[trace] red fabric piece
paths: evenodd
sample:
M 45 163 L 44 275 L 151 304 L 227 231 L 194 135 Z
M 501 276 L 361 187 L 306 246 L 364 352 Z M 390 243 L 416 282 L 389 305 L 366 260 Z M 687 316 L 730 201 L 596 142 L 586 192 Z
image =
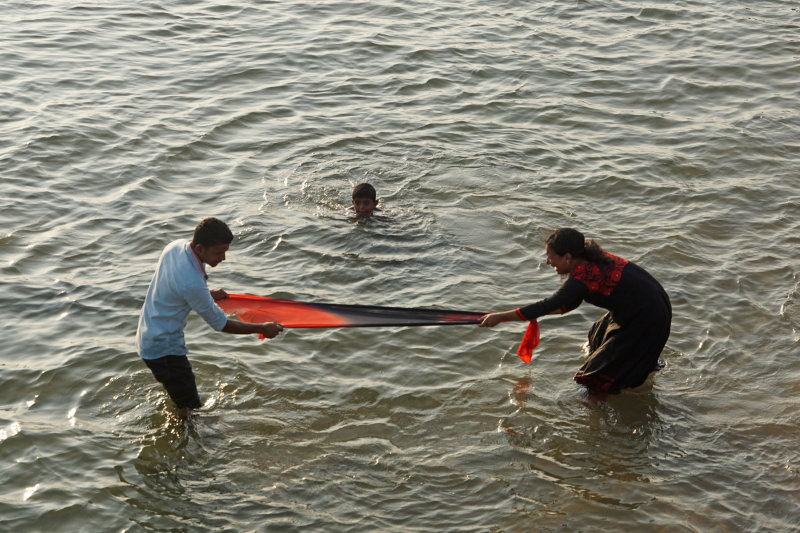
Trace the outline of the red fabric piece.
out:
M 520 345 L 517 351 L 517 354 L 524 363 L 529 364 L 532 359 L 532 353 L 535 348 L 538 347 L 540 340 L 540 330 L 537 320 L 531 320 L 528 325 Z

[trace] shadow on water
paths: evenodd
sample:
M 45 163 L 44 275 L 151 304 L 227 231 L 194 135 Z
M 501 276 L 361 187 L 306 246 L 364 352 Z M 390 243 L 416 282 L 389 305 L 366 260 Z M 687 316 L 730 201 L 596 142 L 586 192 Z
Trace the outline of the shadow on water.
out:
M 149 486 L 159 491 L 179 494 L 184 492 L 179 475 L 181 467 L 186 461 L 192 439 L 199 439 L 197 427 L 199 415 L 195 412 L 177 409 L 165 403 L 149 417 L 149 430 L 142 440 L 142 445 L 134 465 L 135 469 L 146 481 Z
M 146 529 L 206 530 L 224 526 L 227 522 L 214 516 L 214 510 L 205 509 L 199 500 L 203 489 L 214 477 L 209 465 L 210 457 L 203 444 L 200 428 L 202 412 L 182 412 L 163 399 L 153 413 L 141 419 L 145 432 L 140 438 L 141 446 L 132 464 L 135 474 L 126 474 L 121 466 L 117 468 L 118 477 L 128 488 L 118 493 L 130 505 L 129 519 Z
M 600 398 L 592 395 L 582 387 L 574 386 L 564 393 L 569 395 L 569 400 L 559 398 L 547 400 L 536 394 L 532 375 L 526 375 L 515 379 L 508 394 L 511 402 L 518 407 L 511 419 L 518 414 L 525 420 L 525 411 L 532 412 L 537 416 L 553 417 L 552 422 L 570 422 L 565 428 L 575 428 L 582 431 L 574 437 L 590 438 L 594 436 L 605 438 L 624 438 L 628 435 L 636 437 L 637 442 L 659 436 L 663 426 L 659 416 L 660 408 L 659 401 L 654 389 L 652 374 L 641 387 Z M 503 424 L 503 430 L 512 438 L 523 437 L 522 441 L 511 440 L 512 446 L 536 445 L 527 428 L 522 423 L 514 427 Z M 535 400 L 532 405 L 528 405 L 531 399 Z
M 655 445 L 663 431 L 660 401 L 652 383 L 652 377 L 641 387 L 610 396 L 600 403 L 591 401 L 586 390 L 576 385 L 565 386 L 555 394 L 544 394 L 536 390 L 532 376 L 524 376 L 512 381 L 509 397 L 517 409 L 499 422 L 498 431 L 504 432 L 509 445 L 513 451 L 511 463 L 521 465 L 523 474 L 515 474 L 511 481 L 521 514 L 537 520 L 542 529 L 578 526 L 580 514 L 600 507 L 608 510 L 631 511 L 647 503 L 651 497 L 647 487 L 659 479 L 657 449 Z

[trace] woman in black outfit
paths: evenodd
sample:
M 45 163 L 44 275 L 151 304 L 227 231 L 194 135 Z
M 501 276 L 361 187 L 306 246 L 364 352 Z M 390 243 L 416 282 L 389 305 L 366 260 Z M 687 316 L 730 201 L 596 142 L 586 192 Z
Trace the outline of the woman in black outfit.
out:
M 672 313 L 669 298 L 660 284 L 642 268 L 631 262 L 603 251 L 595 241 L 586 239 L 578 230 L 563 228 L 552 232 L 545 241 L 547 261 L 566 280 L 552 296 L 518 309 L 484 315 L 480 327 L 492 327 L 502 322 L 516 320 L 533 321 L 544 315 L 565 313 L 574 309 L 584 300 L 609 311 L 589 329 L 589 356 L 574 377 L 575 381 L 585 386 L 593 393 L 611 393 L 641 385 L 650 373 L 658 368 L 660 354 L 669 336 Z

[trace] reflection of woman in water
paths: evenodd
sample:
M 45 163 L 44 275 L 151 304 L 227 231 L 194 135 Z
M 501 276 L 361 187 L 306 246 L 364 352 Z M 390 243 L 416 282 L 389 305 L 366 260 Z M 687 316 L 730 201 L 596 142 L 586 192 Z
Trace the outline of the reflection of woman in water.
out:
M 557 273 L 568 278 L 552 296 L 522 308 L 484 315 L 480 326 L 492 327 L 502 322 L 514 320 L 531 321 L 548 314 L 562 314 L 572 310 L 585 301 L 609 311 L 589 329 L 589 356 L 574 377 L 575 381 L 585 386 L 593 393 L 617 392 L 622 389 L 640 386 L 652 371 L 657 370 L 659 356 L 669 336 L 672 312 L 669 298 L 660 284 L 647 272 L 633 263 L 605 252 L 592 240 L 587 241 L 579 231 L 569 228 L 562 228 L 551 233 L 545 241 L 547 264 L 553 266 Z

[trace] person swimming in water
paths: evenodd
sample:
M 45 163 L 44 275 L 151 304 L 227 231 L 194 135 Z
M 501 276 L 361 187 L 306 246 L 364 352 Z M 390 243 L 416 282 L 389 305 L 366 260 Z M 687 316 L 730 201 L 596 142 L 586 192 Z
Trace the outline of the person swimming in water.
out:
M 352 192 L 352 206 L 355 213 L 359 217 L 369 217 L 376 211 L 380 213 L 381 209 L 377 207 L 379 201 L 374 187 L 368 183 L 361 183 L 354 188 Z

